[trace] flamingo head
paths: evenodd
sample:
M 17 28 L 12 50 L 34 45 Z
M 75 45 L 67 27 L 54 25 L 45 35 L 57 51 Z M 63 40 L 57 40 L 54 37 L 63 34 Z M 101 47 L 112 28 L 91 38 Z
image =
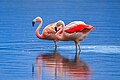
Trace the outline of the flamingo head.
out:
M 41 22 L 40 23 L 42 22 L 42 18 L 41 17 L 37 17 L 32 21 L 32 25 L 34 28 L 34 24 L 37 22 Z
M 55 29 L 56 32 L 60 30 L 61 28 L 62 30 L 65 25 L 63 21 L 62 20 L 58 20 L 60 21 L 56 22 Z

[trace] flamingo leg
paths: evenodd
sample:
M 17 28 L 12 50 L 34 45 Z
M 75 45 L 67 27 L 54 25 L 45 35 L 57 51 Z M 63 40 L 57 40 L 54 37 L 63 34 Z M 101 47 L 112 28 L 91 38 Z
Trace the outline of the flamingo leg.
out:
M 76 43 L 75 42 L 76 50 L 76 54 L 78 50 L 78 47 Z
M 79 56 L 80 52 L 81 52 L 80 45 L 78 44 L 76 44 L 76 56 Z
M 78 54 L 80 53 L 78 44 L 76 44 L 76 55 L 80 55 Z
M 81 52 L 80 44 L 78 44 L 79 52 Z
M 55 40 L 54 41 L 55 47 L 55 51 L 57 48 L 57 42 L 59 41 Z
M 55 44 L 55 48 L 57 48 L 57 41 Z
M 76 55 L 79 55 L 81 51 L 80 45 L 80 41 L 76 41 L 78 40 L 74 41 L 75 42 L 76 50 Z
M 57 43 L 55 43 L 55 52 L 57 49 Z

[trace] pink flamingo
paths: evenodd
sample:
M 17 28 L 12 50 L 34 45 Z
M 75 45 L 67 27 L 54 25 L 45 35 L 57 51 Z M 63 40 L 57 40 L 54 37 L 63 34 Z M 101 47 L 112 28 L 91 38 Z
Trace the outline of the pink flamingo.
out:
M 77 53 L 79 47 L 79 51 L 81 51 L 80 46 L 80 41 L 81 41 L 89 34 L 91 30 L 96 29 L 92 26 L 84 23 L 85 22 L 79 21 L 75 21 L 73 22 L 72 22 L 65 26 L 60 29 L 56 34 L 56 35 L 58 39 L 58 40 L 67 41 L 71 40 L 75 42 L 76 47 L 76 51 Z M 57 24 L 59 24 L 59 21 L 56 25 L 55 29 L 57 32 Z
M 40 22 L 40 23 L 36 30 L 36 36 L 41 39 L 46 40 L 54 40 L 55 46 L 56 49 L 57 45 L 58 40 L 55 34 L 56 34 L 55 28 L 56 22 L 48 25 L 43 29 L 42 34 L 39 34 L 39 31 L 42 25 L 43 21 L 41 17 L 36 17 L 33 21 L 32 23 L 33 27 L 36 22 Z M 57 27 L 59 31 L 64 25 L 64 22 L 60 20 L 59 20 L 57 24 Z M 61 27 L 61 25 L 62 25 L 62 26 Z

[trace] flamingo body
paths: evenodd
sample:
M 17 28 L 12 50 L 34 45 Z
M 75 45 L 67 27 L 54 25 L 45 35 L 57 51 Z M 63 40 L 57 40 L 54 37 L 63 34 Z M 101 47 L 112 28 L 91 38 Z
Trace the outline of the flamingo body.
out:
M 54 28 L 55 24 L 56 23 L 53 23 L 48 25 L 43 29 L 42 33 L 43 39 L 48 40 L 57 40 L 57 37 L 55 35 L 56 32 Z
M 32 25 L 33 23 L 33 27 L 36 22 L 40 22 L 40 23 L 36 30 L 36 36 L 41 39 L 48 40 L 54 40 L 55 46 L 56 49 L 57 45 L 58 40 L 55 34 L 56 34 L 56 32 L 55 28 L 56 22 L 48 25 L 43 29 L 42 34 L 39 33 L 40 30 L 42 26 L 42 22 L 43 22 L 41 17 L 37 17 L 33 20 Z M 57 21 L 59 22 L 59 26 L 58 27 L 56 27 L 60 29 L 61 27 L 61 22 L 63 26 L 64 22 L 60 20 L 61 21 Z
M 69 33 L 80 32 L 86 29 L 90 29 L 93 28 L 83 24 L 79 24 L 71 23 L 74 24 L 74 27 L 69 28 L 71 29 L 66 29 L 65 32 Z
M 94 29 L 94 27 L 90 25 L 88 25 L 81 21 L 75 21 L 73 22 L 72 22 L 65 26 L 60 30 L 56 33 L 58 39 L 64 41 L 70 41 L 70 40 L 74 41 L 76 46 L 76 51 L 77 49 L 77 47 L 78 45 L 80 50 L 80 41 L 81 41 L 88 35 L 90 31 Z M 62 32 L 62 33 L 59 32 L 63 31 Z

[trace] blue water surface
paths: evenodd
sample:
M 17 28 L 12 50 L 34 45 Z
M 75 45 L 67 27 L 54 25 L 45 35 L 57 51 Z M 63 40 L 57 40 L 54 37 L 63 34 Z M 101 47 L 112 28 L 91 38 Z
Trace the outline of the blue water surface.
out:
M 0 80 L 56 80 L 109 80 L 107 79 L 115 80 L 119 80 L 120 78 L 120 22 L 120 0 L 1 0 L 0 3 Z M 93 25 L 96 29 L 89 34 L 85 40 L 81 42 L 81 48 L 82 50 L 79 57 L 75 57 L 75 49 L 74 42 L 71 41 L 67 42 L 60 41 L 58 44 L 58 48 L 57 51 L 54 51 L 54 45 L 53 41 L 42 40 L 38 39 L 35 35 L 35 30 L 39 23 L 35 24 L 35 27 L 32 27 L 31 23 L 33 19 L 38 16 L 43 17 L 43 25 L 40 31 L 42 33 L 43 28 L 49 24 L 55 22 L 59 20 L 63 20 L 67 24 L 71 22 L 76 20 L 83 21 L 88 24 Z

